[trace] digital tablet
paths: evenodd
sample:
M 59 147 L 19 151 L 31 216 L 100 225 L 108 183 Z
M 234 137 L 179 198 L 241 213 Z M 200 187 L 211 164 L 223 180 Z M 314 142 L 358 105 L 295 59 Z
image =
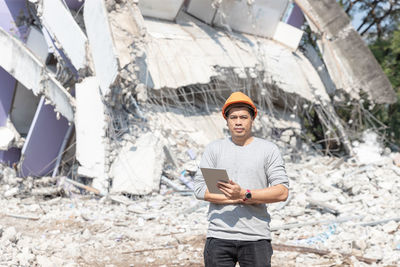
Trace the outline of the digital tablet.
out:
M 217 184 L 219 182 L 229 182 L 229 178 L 227 173 L 225 169 L 205 168 L 200 168 L 207 186 L 209 192 L 211 193 L 220 194 L 224 194 L 218 189 Z

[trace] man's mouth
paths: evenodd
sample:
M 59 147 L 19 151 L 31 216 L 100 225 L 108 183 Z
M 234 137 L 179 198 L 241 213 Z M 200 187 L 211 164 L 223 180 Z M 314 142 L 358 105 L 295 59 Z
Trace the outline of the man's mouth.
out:
M 235 128 L 233 129 L 237 132 L 241 132 L 244 131 L 244 128 Z

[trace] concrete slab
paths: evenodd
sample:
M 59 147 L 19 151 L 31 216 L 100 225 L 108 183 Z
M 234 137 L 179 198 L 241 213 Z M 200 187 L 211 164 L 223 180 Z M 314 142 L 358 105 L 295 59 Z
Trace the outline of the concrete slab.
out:
M 52 38 L 56 40 L 59 44 L 58 48 L 62 50 L 67 57 L 71 60 L 71 62 L 78 71 L 88 67 L 88 63 L 87 58 L 88 58 L 86 46 L 87 44 L 87 38 L 75 21 L 71 14 L 60 0 L 43 0 L 42 5 L 42 10 L 41 19 L 43 24 L 49 32 Z
M 116 78 L 117 78 L 119 65 L 118 66 L 117 54 L 115 50 L 111 32 L 106 8 L 103 0 L 86 0 L 84 8 L 84 20 L 89 41 L 90 49 L 92 54 L 94 65 L 95 73 L 99 80 L 100 87 L 104 96 L 110 92 L 110 86 L 114 83 Z
M 213 28 L 182 12 L 177 19 L 177 23 L 168 23 L 151 19 L 145 19 L 145 23 L 148 30 L 149 40 L 146 51 L 146 61 L 151 83 L 145 84 L 152 89 L 171 88 L 200 83 L 204 84 L 209 82 L 211 78 L 220 75 L 215 70 L 215 66 L 234 69 L 243 71 L 247 68 L 255 68 L 261 65 L 273 82 L 286 92 L 296 94 L 312 102 L 318 100 L 330 100 L 316 70 L 299 50 L 294 55 L 293 50 L 274 41 L 245 34 L 232 33 L 234 38 L 228 36 L 224 31 Z M 308 69 L 307 74 L 302 69 Z M 292 27 L 291 29 L 298 30 Z
M 75 119 L 76 141 L 76 157 L 80 164 L 78 170 L 78 174 L 88 177 L 94 178 L 93 185 L 94 187 L 104 193 L 105 193 L 108 187 L 108 182 L 106 179 L 105 160 L 106 156 L 105 145 L 105 135 L 106 123 L 104 111 L 104 105 L 101 98 L 99 83 L 96 77 L 90 77 L 85 79 L 80 83 L 76 83 L 76 110 Z
M 345 90 L 353 99 L 359 99 L 361 90 L 367 93 L 372 101 L 376 103 L 394 103 L 397 99 L 394 91 L 389 80 L 382 70 L 379 64 L 370 50 L 367 45 L 351 24 L 350 19 L 339 4 L 333 0 L 296 0 L 296 2 L 306 15 L 313 31 L 318 33 L 322 37 L 318 44 L 320 50 L 332 80 L 335 84 L 336 88 Z
M 54 77 L 51 73 L 48 72 L 42 63 L 25 45 L 2 29 L 0 27 L 0 58 L 2 59 L 0 62 L 0 66 L 20 82 L 27 88 L 33 91 L 34 95 L 41 94 L 46 96 L 52 103 L 55 107 L 57 112 L 59 112 L 65 116 L 68 120 L 73 121 L 74 111 L 74 100 L 70 94 L 66 90 Z
M 128 143 L 121 151 L 111 167 L 110 174 L 113 179 L 111 193 L 127 193 L 137 195 L 146 195 L 159 190 L 160 181 L 164 159 L 163 145 L 157 137 L 150 133 L 142 135 L 134 144 Z

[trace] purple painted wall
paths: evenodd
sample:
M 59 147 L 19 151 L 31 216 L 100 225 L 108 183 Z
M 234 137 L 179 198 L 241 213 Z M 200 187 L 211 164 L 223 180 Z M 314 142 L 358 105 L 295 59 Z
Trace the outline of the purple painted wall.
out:
M 21 14 L 21 10 L 24 14 L 28 14 L 26 7 L 26 0 L 0 0 L 0 27 L 1 27 L 8 32 L 23 41 L 26 41 L 28 31 L 28 27 L 24 25 L 17 27 L 15 21 Z
M 286 23 L 300 29 L 301 27 L 304 23 L 305 19 L 303 14 L 301 10 L 298 6 L 297 4 L 294 4 L 292 11 L 289 17 L 288 18 Z
M 0 66 L 0 127 L 6 125 L 6 123 L 10 110 L 12 102 L 15 87 L 16 81 L 11 75 L 2 68 Z M 0 158 L 1 160 L 1 155 Z
M 11 148 L 7 151 L 0 151 L 0 162 L 6 163 L 7 164 L 11 167 L 13 163 L 15 163 L 19 161 L 21 153 L 21 150 L 17 148 Z
M 23 149 L 23 159 L 22 166 L 20 170 L 20 174 L 22 177 L 31 176 L 41 176 L 50 175 L 55 166 L 57 156 L 68 128 L 68 122 L 65 118 L 61 116 L 60 120 L 57 120 L 53 105 L 44 105 L 43 97 L 39 104 L 39 106 Z
M 16 27 L 15 20 L 21 12 L 21 10 L 25 10 L 26 4 L 26 0 L 0 0 L 0 27 L 9 33 L 19 38 L 23 37 L 26 32 L 26 27 Z M 4 126 L 10 110 L 11 105 L 15 87 L 16 80 L 10 75 L 2 68 L 0 66 L 0 126 Z
M 27 26 L 23 26 L 17 27 L 15 23 L 16 18 L 21 14 L 21 9 L 26 14 L 26 0 L 0 0 L 0 27 L 9 33 L 23 41 L 26 41 Z M 0 67 L 0 126 L 5 126 L 7 118 L 9 114 L 13 98 L 16 81 L 10 74 Z M 14 163 L 19 161 L 21 151 L 17 148 L 11 148 L 7 151 L 0 151 L 0 162 L 5 162 L 11 166 Z

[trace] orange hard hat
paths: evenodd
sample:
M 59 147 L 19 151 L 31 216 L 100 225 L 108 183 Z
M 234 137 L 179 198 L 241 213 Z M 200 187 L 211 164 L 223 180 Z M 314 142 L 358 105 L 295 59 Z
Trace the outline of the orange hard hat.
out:
M 226 101 L 222 109 L 222 114 L 225 119 L 227 119 L 227 113 L 229 110 L 230 109 L 229 106 L 240 103 L 240 104 L 244 104 L 250 108 L 254 111 L 254 115 L 253 120 L 257 115 L 257 109 L 253 102 L 248 96 L 241 92 L 235 92 L 230 95 L 230 96 Z

